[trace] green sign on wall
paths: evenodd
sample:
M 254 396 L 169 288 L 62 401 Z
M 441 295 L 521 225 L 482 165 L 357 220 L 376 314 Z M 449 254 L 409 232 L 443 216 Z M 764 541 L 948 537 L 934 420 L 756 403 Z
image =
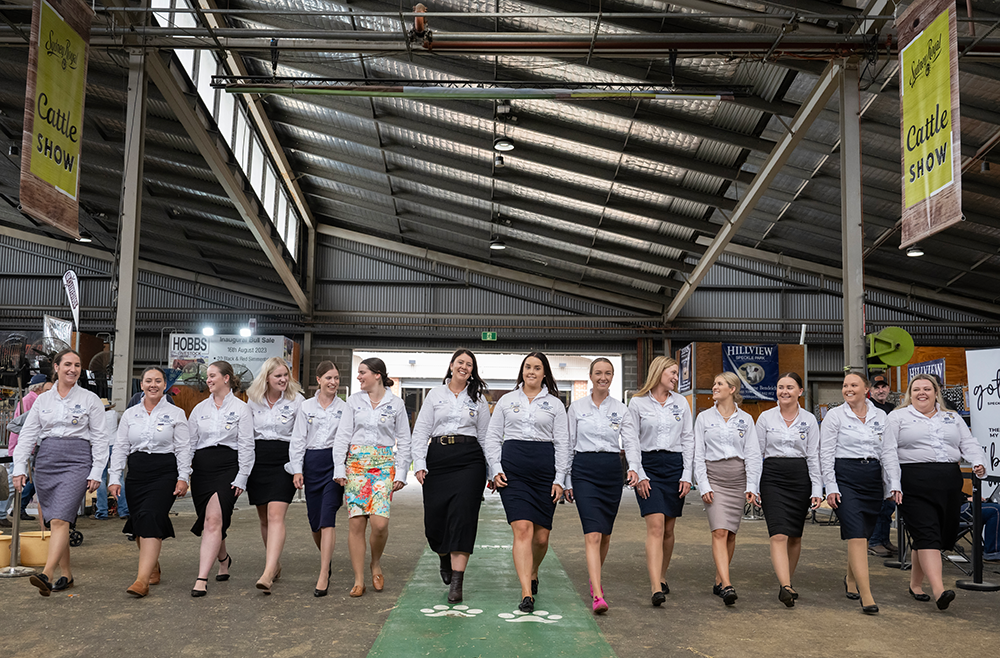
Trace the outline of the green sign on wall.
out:
M 497 332 L 482 332 L 481 337 L 481 341 L 497 341 Z

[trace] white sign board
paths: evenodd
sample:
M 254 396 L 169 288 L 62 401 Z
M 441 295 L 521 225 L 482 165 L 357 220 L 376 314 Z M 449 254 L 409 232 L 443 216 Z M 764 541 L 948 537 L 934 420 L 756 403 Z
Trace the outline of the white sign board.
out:
M 996 474 L 1000 465 L 1000 348 L 986 350 L 970 350 L 966 352 L 969 392 L 969 406 L 971 417 L 971 431 L 983 447 L 985 453 L 984 458 L 988 474 Z
M 206 336 L 199 334 L 170 334 L 168 362 L 171 368 L 191 370 L 199 365 L 206 366 L 216 361 L 226 361 L 235 366 L 240 365 L 245 367 L 255 376 L 268 358 L 274 357 L 283 358 L 291 369 L 291 354 L 286 355 L 286 339 L 282 336 L 256 336 L 244 337 L 237 335 L 222 335 Z
M 79 313 L 80 305 L 79 286 L 77 276 L 74 271 L 68 270 L 63 277 L 63 282 L 71 309 L 76 329 L 79 331 Z

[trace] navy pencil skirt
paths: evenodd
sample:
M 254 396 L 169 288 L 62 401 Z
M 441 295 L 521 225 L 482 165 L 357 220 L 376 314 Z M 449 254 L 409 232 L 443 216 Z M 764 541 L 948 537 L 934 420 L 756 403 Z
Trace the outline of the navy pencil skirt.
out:
M 499 489 L 504 507 L 508 524 L 520 520 L 526 520 L 551 530 L 556 504 L 553 502 L 551 492 L 556 473 L 555 467 L 554 446 L 551 442 L 512 440 L 503 442 L 501 457 L 501 466 L 507 480 L 507 486 Z
M 321 528 L 336 526 L 336 514 L 343 505 L 344 495 L 344 488 L 333 480 L 334 468 L 331 448 L 306 450 L 303 461 L 303 477 L 308 519 L 312 532 L 319 532 Z
M 842 540 L 862 538 L 869 539 L 873 532 L 882 505 L 883 495 L 882 469 L 879 461 L 837 458 L 835 462 L 835 473 L 841 497 L 836 513 L 839 520 Z
M 659 512 L 667 517 L 682 517 L 684 500 L 679 494 L 680 479 L 683 473 L 683 455 L 679 452 L 659 451 L 641 452 L 642 467 L 650 481 L 650 493 L 648 498 L 643 499 L 636 488 L 636 496 L 642 517 Z
M 599 532 L 603 535 L 611 535 L 618 511 L 622 494 L 621 461 L 618 453 L 604 452 L 575 452 L 572 470 L 572 483 L 574 497 L 582 525 L 584 534 Z

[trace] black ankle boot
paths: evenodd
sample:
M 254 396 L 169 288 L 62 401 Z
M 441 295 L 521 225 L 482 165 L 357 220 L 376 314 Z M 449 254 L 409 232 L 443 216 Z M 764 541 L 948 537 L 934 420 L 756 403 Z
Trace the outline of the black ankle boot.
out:
M 448 598 L 448 603 L 455 603 L 463 601 L 463 589 L 464 571 L 453 571 L 452 573 L 449 593 Z
M 451 565 L 451 557 L 449 553 L 444 555 L 439 555 L 440 563 L 440 574 L 444 584 L 451 584 L 453 572 Z

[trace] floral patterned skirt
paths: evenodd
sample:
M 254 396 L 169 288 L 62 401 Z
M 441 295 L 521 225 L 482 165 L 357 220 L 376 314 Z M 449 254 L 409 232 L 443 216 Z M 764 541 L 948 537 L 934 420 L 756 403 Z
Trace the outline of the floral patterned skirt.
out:
M 391 447 L 351 445 L 346 461 L 347 473 L 346 500 L 350 517 L 375 515 L 388 518 L 395 472 L 393 449 Z

